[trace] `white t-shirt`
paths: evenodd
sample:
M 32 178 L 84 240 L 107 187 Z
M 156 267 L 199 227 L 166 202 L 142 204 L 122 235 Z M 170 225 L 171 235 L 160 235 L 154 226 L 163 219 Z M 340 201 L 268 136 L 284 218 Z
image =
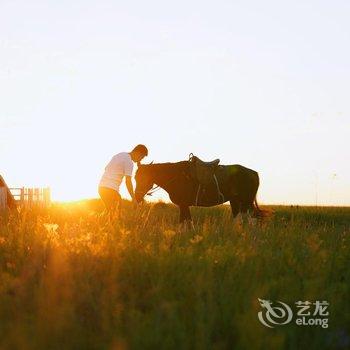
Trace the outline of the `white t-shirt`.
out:
M 125 152 L 122 152 L 115 155 L 108 164 L 105 169 L 105 171 L 100 181 L 99 186 L 104 187 L 110 188 L 118 191 L 121 183 L 125 175 L 128 176 L 132 176 L 133 168 L 134 164 L 129 153 Z

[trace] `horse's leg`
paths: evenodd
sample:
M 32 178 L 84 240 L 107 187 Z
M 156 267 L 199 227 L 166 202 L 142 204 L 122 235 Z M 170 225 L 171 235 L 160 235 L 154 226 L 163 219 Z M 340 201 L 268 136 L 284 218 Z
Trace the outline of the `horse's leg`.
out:
M 233 220 L 237 218 L 237 222 L 238 222 L 240 226 L 242 226 L 246 223 L 247 219 L 247 212 L 248 208 L 240 198 L 236 197 L 236 198 L 230 200 L 230 202 Z
M 180 223 L 182 223 L 186 221 L 192 221 L 191 215 L 190 211 L 189 206 L 179 206 L 180 210 Z
M 180 214 L 180 224 L 184 222 L 185 220 L 184 208 L 183 206 L 179 206 Z
M 243 225 L 248 222 L 252 224 L 256 224 L 255 211 L 254 203 L 251 201 L 246 201 L 241 203 L 241 205 L 242 221 Z
M 240 207 L 239 203 L 237 199 L 234 199 L 230 200 L 230 203 L 232 214 L 233 219 L 235 219 L 239 212 Z
M 246 202 L 242 202 L 241 204 L 240 213 L 241 211 L 242 225 L 244 226 L 248 223 L 251 209 L 252 209 L 251 204 Z

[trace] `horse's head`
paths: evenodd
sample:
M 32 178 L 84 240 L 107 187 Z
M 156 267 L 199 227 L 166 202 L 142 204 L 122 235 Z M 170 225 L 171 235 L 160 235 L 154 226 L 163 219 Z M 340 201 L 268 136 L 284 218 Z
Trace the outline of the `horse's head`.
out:
M 151 164 L 147 165 L 139 164 L 138 169 L 135 176 L 136 184 L 135 193 L 135 197 L 137 202 L 141 202 L 146 194 L 152 189 L 154 182 L 153 183 L 153 178 L 151 175 Z

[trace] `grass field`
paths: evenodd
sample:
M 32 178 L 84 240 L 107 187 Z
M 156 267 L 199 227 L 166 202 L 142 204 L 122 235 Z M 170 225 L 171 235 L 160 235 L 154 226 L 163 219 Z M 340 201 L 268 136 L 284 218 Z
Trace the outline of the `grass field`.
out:
M 164 204 L 147 205 L 134 211 L 126 203 L 122 218 L 113 223 L 104 215 L 100 201 L 87 201 L 71 204 L 58 204 L 48 209 L 33 209 L 21 213 L 19 217 L 2 217 L 0 225 L 0 349 L 309 349 L 350 349 L 350 208 L 275 207 L 273 216 L 261 226 L 250 223 L 242 227 L 238 221 L 232 223 L 229 208 L 224 206 L 207 209 L 192 209 L 195 227 L 186 230 L 177 226 L 178 215 L 176 207 Z M 299 300 L 325 300 L 329 302 L 329 327 L 311 326 L 299 326 L 294 323 L 268 328 L 259 323 L 257 315 L 261 308 L 257 298 L 282 301 L 292 306 Z

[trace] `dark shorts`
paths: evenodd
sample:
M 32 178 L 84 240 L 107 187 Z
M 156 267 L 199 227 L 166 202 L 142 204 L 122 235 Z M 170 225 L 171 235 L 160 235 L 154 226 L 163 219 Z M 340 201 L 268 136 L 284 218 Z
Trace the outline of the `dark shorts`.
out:
M 110 188 L 104 187 L 99 187 L 98 190 L 99 194 L 107 209 L 107 210 L 111 210 L 116 209 L 119 205 L 121 201 L 121 197 L 119 193 L 117 191 Z

